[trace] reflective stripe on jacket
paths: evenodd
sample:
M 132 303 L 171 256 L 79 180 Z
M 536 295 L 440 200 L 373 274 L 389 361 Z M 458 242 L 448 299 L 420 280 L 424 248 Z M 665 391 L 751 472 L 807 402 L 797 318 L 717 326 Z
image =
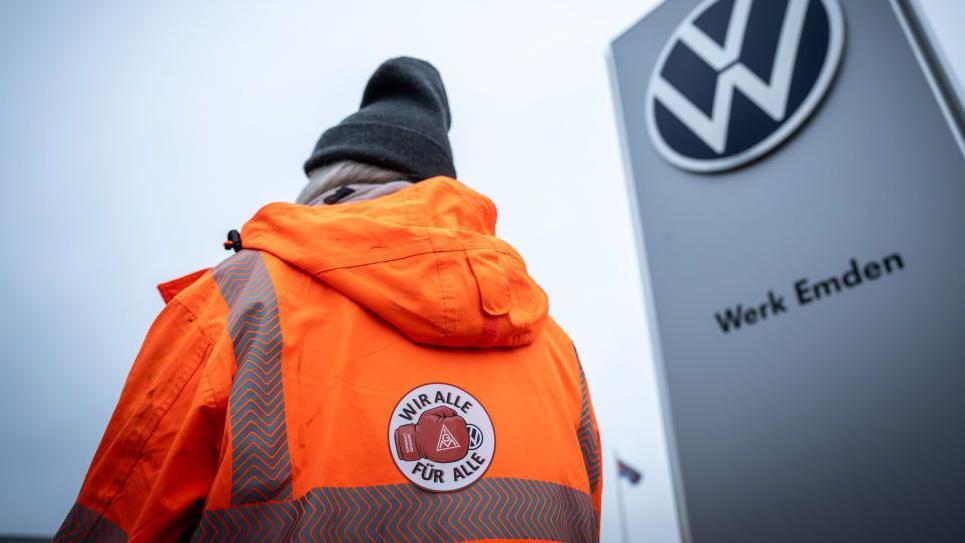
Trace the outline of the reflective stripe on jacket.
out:
M 147 334 L 78 497 L 54 541 L 333 541 L 446 542 L 514 539 L 575 542 L 598 541 L 601 488 L 599 437 L 585 379 L 571 341 L 547 314 L 548 300 L 513 247 L 495 237 L 496 210 L 491 201 L 451 178 L 433 178 L 373 200 L 318 207 L 279 203 L 264 206 L 241 230 L 244 249 L 214 268 L 159 286 L 167 304 Z M 451 492 L 424 489 L 407 469 L 422 463 L 423 474 L 457 456 L 469 460 L 480 430 L 460 418 L 466 399 L 438 396 L 449 411 L 416 404 L 411 410 L 444 413 L 436 422 L 414 423 L 392 433 L 392 417 L 406 414 L 405 394 L 429 383 L 468 393 L 483 407 L 492 427 L 494 448 L 477 475 L 470 461 L 460 474 L 474 481 Z M 398 447 L 411 447 L 408 464 Z

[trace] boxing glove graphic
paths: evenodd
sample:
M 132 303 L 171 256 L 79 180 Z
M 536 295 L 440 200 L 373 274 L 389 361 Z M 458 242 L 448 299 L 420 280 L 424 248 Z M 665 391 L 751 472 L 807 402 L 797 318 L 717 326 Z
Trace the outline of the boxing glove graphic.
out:
M 459 461 L 467 455 L 469 442 L 467 424 L 451 407 L 441 406 L 423 412 L 416 424 L 407 424 L 397 428 L 395 434 L 396 448 L 399 458 L 404 461 L 413 461 L 421 459 L 442 463 Z

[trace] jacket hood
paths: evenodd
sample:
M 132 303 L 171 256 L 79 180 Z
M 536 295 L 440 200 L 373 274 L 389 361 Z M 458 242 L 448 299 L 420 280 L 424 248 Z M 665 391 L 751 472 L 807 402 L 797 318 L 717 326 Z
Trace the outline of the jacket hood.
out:
M 548 301 L 544 292 L 528 274 L 522 257 L 507 243 L 495 237 L 496 208 L 489 199 L 448 177 L 436 177 L 372 200 L 327 206 L 309 206 L 277 202 L 264 207 L 241 229 L 244 247 L 267 252 L 311 275 L 387 321 L 416 342 L 447 347 L 513 347 L 531 343 L 547 319 Z

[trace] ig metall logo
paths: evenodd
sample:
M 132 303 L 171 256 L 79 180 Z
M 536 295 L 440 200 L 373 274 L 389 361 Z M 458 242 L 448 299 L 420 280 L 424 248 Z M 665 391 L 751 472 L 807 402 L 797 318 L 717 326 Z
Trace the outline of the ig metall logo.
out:
M 652 140 L 661 154 L 676 166 L 696 172 L 712 172 L 735 168 L 762 156 L 779 145 L 804 123 L 819 104 L 832 83 L 842 55 L 845 31 L 843 15 L 837 0 L 705 0 L 692 11 L 676 30 L 660 55 L 650 79 L 647 98 L 648 126 Z

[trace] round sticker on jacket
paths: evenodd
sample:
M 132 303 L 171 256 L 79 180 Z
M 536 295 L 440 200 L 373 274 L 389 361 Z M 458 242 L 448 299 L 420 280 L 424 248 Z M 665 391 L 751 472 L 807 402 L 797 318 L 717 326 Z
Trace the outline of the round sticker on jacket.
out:
M 391 416 L 388 437 L 391 456 L 401 473 L 412 483 L 421 489 L 433 492 L 451 492 L 463 489 L 480 479 L 492 463 L 495 449 L 495 436 L 491 419 L 479 401 L 466 391 L 449 384 L 434 383 L 420 386 L 406 394 L 398 403 Z

